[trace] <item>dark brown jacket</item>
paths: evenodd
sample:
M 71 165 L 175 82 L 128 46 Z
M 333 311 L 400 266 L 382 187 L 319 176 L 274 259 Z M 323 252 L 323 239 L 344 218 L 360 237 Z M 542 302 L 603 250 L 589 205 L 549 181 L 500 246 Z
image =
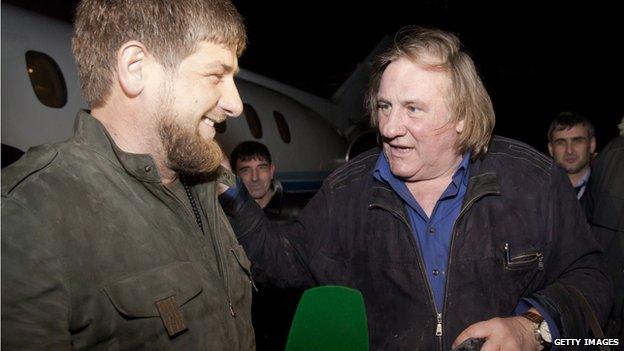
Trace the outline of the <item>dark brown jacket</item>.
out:
M 601 320 L 605 319 L 611 303 L 610 285 L 600 266 L 601 250 L 591 234 L 567 176 L 548 158 L 522 143 L 495 136 L 486 157 L 470 164 L 469 183 L 460 214 L 454 227 L 449 259 L 442 322 L 441 335 L 436 336 L 437 317 L 422 258 L 405 210 L 405 204 L 390 187 L 374 179 L 373 172 L 380 150 L 363 154 L 329 176 L 319 191 L 291 227 L 271 225 L 253 200 L 243 201 L 246 191 L 225 207 L 239 239 L 254 264 L 254 272 L 260 280 L 267 279 L 280 286 L 343 285 L 360 290 L 366 302 L 371 350 L 448 350 L 460 332 L 473 323 L 496 317 L 511 316 L 521 297 L 532 297 L 541 303 L 555 320 L 563 338 L 580 337 L 588 331 L 582 319 L 580 305 L 561 284 L 572 286 L 584 293 Z

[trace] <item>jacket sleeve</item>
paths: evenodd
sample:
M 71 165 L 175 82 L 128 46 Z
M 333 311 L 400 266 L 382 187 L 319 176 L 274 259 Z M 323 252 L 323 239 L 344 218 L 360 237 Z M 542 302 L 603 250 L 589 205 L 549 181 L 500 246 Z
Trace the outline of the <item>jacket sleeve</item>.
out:
M 308 287 L 318 284 L 309 267 L 315 254 L 329 234 L 331 226 L 331 204 L 328 198 L 328 188 L 325 183 L 299 215 L 296 221 L 289 224 L 270 222 L 262 210 L 247 192 L 244 186 L 240 187 L 235 199 L 225 204 L 221 202 L 240 243 L 253 263 L 252 269 L 255 280 L 284 288 L 289 287 Z
M 13 350 L 47 350 L 70 349 L 69 314 L 69 291 L 63 277 L 64 273 L 58 248 L 46 228 L 30 210 L 12 199 L 2 198 L 2 235 L 1 252 L 2 296 L 1 300 L 2 316 L 2 349 Z
M 531 297 L 535 299 L 543 306 L 556 322 L 562 338 L 585 337 L 589 335 L 589 321 L 582 311 L 581 299 L 573 294 L 569 289 L 577 289 L 589 303 L 600 323 L 604 323 L 612 302 L 612 296 L 610 282 L 603 270 L 603 254 L 597 242 L 591 233 L 583 212 L 566 175 L 560 168 L 554 167 L 551 183 L 551 221 L 550 225 L 552 229 L 549 234 L 550 257 L 546 261 L 546 274 L 547 284 L 545 288 L 535 293 Z

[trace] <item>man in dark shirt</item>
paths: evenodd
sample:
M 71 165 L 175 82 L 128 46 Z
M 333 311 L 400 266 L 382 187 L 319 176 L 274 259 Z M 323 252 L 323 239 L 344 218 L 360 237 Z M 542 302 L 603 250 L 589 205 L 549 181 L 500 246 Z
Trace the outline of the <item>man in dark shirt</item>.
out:
M 284 192 L 283 188 L 279 180 L 275 178 L 276 172 L 276 167 L 272 160 L 272 157 L 268 149 L 264 144 L 253 141 L 245 141 L 235 147 L 230 156 L 230 164 L 236 175 L 242 180 L 250 195 L 264 211 L 271 221 L 286 222 L 294 220 L 299 212 L 305 205 L 309 197 L 302 194 Z
M 230 163 L 237 176 L 241 179 L 251 196 L 264 211 L 267 216 L 271 221 L 284 223 L 294 221 L 300 209 L 305 206 L 307 199 L 297 194 L 284 193 L 281 184 L 275 177 L 276 169 L 269 151 L 264 144 L 253 141 L 245 141 L 236 146 L 230 155 Z M 253 292 L 252 319 L 256 335 L 257 350 L 280 350 L 284 349 L 290 327 L 297 304 L 302 293 L 301 289 L 293 288 L 281 289 L 263 284 L 258 284 L 259 290 Z
M 554 161 L 566 171 L 572 185 L 575 189 L 578 198 L 583 204 L 586 187 L 589 183 L 591 172 L 590 163 L 596 149 L 596 141 L 594 133 L 594 126 L 588 119 L 581 115 L 573 112 L 563 112 L 556 117 L 551 123 L 548 133 L 548 150 Z

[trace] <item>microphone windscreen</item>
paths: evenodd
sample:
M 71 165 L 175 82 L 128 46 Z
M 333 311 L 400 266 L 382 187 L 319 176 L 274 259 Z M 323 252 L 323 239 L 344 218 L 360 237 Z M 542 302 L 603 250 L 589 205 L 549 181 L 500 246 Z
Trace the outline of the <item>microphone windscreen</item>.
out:
M 286 351 L 301 351 L 305 350 L 326 351 L 368 351 L 369 347 L 368 329 L 364 302 L 362 295 L 358 290 L 341 286 L 322 286 L 314 288 L 305 291 L 297 308 L 287 341 Z

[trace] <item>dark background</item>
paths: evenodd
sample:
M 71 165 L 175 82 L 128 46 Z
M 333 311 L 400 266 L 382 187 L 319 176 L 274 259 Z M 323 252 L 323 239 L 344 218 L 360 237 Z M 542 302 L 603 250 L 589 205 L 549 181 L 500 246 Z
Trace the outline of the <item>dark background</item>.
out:
M 624 22 L 617 3 L 584 2 L 508 1 L 486 2 L 482 1 L 442 0 L 407 1 L 383 0 L 374 2 L 234 0 L 248 27 L 249 45 L 239 64 L 244 68 L 281 81 L 317 95 L 329 98 L 340 85 L 385 35 L 392 35 L 402 26 L 412 24 L 436 27 L 456 32 L 475 61 L 493 101 L 497 116 L 496 133 L 524 141 L 541 150 L 546 151 L 546 132 L 551 119 L 562 110 L 574 110 L 586 116 L 595 123 L 599 149 L 618 133 L 616 126 L 623 116 L 624 78 Z M 71 22 L 76 1 L 9 0 L 7 2 Z

